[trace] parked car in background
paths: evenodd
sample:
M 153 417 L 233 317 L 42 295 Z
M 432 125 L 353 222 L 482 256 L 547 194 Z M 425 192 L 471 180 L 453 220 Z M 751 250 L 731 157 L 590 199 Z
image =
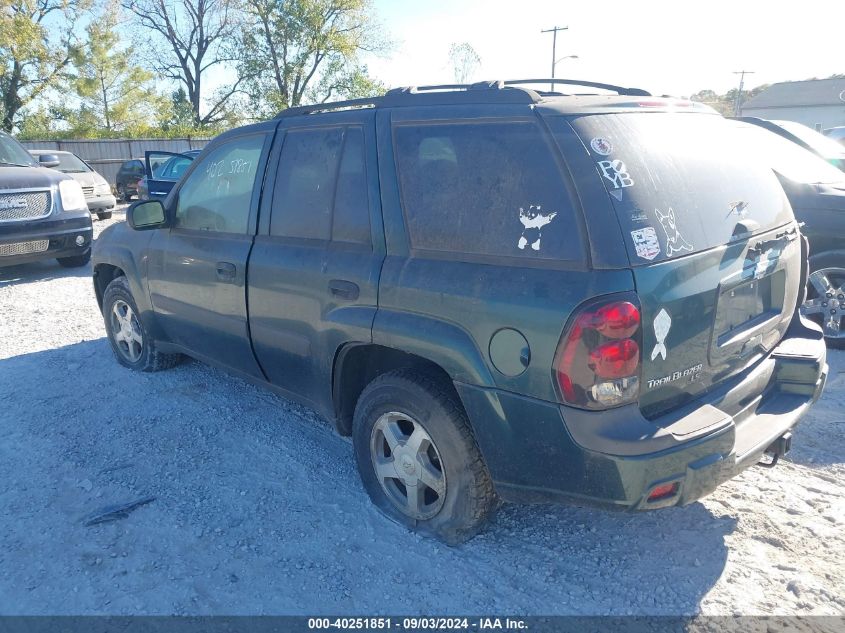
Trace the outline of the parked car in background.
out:
M 138 200 L 145 200 L 157 198 L 162 199 L 166 197 L 175 184 L 186 172 L 193 160 L 200 154 L 202 150 L 189 150 L 183 153 L 177 153 L 161 151 L 149 151 L 145 153 L 145 174 L 138 186 Z
M 216 138 L 190 166 L 166 199 L 137 202 L 127 210 L 127 222 L 108 227 L 96 241 L 93 284 L 115 358 L 138 372 L 166 369 L 186 354 L 220 366 L 316 409 L 351 438 L 362 483 L 376 506 L 394 521 L 455 543 L 478 531 L 498 501 L 575 501 L 631 511 L 689 504 L 761 459 L 771 465 L 790 448 L 793 429 L 822 392 L 828 370 L 822 330 L 801 315 L 807 251 L 788 201 L 772 170 L 738 142 L 732 126 L 707 106 L 651 96 L 643 90 L 552 79 L 583 94 L 573 96 L 525 88 L 525 82 L 488 82 L 470 86 L 396 89 L 379 98 L 293 108 L 270 121 L 229 131 Z
M 845 175 L 817 155 L 761 127 L 740 122 L 735 124 L 742 139 L 759 152 L 759 160 L 770 165 L 777 175 L 791 203 L 796 219 L 803 223 L 801 230 L 809 241 L 809 284 L 807 296 L 802 308 L 805 315 L 822 326 L 829 346 L 841 348 L 845 347 Z
M 845 171 L 845 148 L 822 134 L 804 125 L 792 121 L 780 120 L 768 120 L 755 117 L 738 117 L 737 119 L 766 129 L 812 152 L 828 162 L 838 169 Z
M 49 168 L 60 165 L 59 156 L 47 154 L 40 155 L 40 163 L 35 161 L 26 149 L 8 134 L 0 132 L 0 267 L 47 259 L 56 258 L 60 265 L 67 267 L 85 266 L 90 259 L 93 230 L 91 218 L 81 186 L 71 177 Z
M 133 159 L 123 162 L 115 176 L 115 189 L 118 201 L 129 202 L 133 196 L 138 196 L 138 184 L 144 176 L 144 161 L 141 159 Z
M 106 180 L 81 158 L 70 152 L 46 150 L 28 150 L 38 160 L 43 156 L 54 156 L 58 158 L 59 163 L 54 169 L 69 175 L 81 185 L 89 210 L 97 215 L 100 220 L 111 218 L 116 201 L 115 197 L 112 193 L 111 187 Z
M 845 126 L 836 126 L 838 127 L 829 128 L 823 131 L 824 135 L 832 140 L 844 145 L 845 145 Z

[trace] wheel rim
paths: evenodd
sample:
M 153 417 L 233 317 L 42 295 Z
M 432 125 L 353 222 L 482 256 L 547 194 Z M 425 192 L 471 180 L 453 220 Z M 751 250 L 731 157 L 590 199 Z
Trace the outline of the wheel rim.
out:
M 446 478 L 440 454 L 430 436 L 420 423 L 404 413 L 390 412 L 379 417 L 372 430 L 370 447 L 373 467 L 377 478 L 383 490 L 392 504 L 405 515 L 415 519 L 427 519 L 436 515 L 442 507 L 446 497 Z
M 133 363 L 137 362 L 141 357 L 143 349 L 143 340 L 139 323 L 135 314 L 131 307 L 124 300 L 116 300 L 113 305 L 110 317 L 110 323 L 113 337 L 118 350 L 125 359 Z
M 808 297 L 802 307 L 802 313 L 809 318 L 822 326 L 826 338 L 835 339 L 845 339 L 845 327 L 843 327 L 843 318 L 845 318 L 845 268 L 822 268 L 811 273 L 809 277 Z

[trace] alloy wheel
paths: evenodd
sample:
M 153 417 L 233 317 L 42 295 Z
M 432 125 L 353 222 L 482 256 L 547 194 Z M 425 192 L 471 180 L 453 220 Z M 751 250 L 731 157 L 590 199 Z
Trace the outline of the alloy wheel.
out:
M 840 340 L 845 340 L 845 327 L 842 322 L 845 317 L 845 269 L 839 268 L 822 268 L 811 273 L 809 277 L 808 297 L 802 306 L 802 313 L 822 326 L 825 338 Z
M 140 325 L 134 312 L 127 302 L 118 299 L 113 305 L 110 317 L 110 323 L 114 340 L 119 351 L 124 358 L 133 364 L 141 358 L 143 348 L 143 340 Z
M 446 477 L 440 455 L 431 437 L 421 424 L 408 415 L 397 412 L 388 412 L 379 417 L 372 429 L 370 446 L 372 463 L 377 478 L 387 497 L 398 510 L 411 518 L 421 520 L 428 519 L 436 515 L 442 507 L 446 497 Z

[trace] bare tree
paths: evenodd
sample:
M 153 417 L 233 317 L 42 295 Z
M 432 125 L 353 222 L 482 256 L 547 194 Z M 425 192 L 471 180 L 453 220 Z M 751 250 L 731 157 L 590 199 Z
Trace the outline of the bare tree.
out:
M 230 98 L 239 91 L 241 80 L 239 76 L 222 89 L 217 91 L 208 101 L 207 111 L 203 114 L 202 109 L 204 104 L 203 81 L 209 71 L 223 68 L 228 63 L 236 61 L 236 55 L 231 52 L 238 25 L 238 16 L 234 0 L 124 0 L 123 6 L 132 13 L 137 24 L 155 34 L 157 39 L 165 45 L 165 54 L 151 58 L 151 64 L 160 74 L 183 85 L 192 110 L 195 125 L 205 125 L 219 121 L 226 115 L 225 108 Z
M 453 43 L 450 47 L 449 54 L 449 58 L 452 65 L 455 81 L 462 84 L 469 81 L 477 71 L 481 63 L 481 59 L 472 46 L 467 41 L 459 44 Z

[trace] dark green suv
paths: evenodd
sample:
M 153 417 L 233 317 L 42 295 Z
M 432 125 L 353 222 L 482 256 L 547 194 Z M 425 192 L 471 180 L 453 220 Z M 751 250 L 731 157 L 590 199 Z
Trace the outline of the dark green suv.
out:
M 391 518 L 454 543 L 473 534 L 501 500 L 574 500 L 634 511 L 690 503 L 751 464 L 774 462 L 789 449 L 792 429 L 822 392 L 827 370 L 822 332 L 799 315 L 807 278 L 807 247 L 774 173 L 748 155 L 724 118 L 691 102 L 651 97 L 641 90 L 557 80 L 555 85 L 587 93 L 537 92 L 516 81 L 394 90 L 380 98 L 289 109 L 274 120 L 225 132 L 205 149 L 165 200 L 134 204 L 126 223 L 108 228 L 98 240 L 94 255 L 94 285 L 117 361 L 132 369 L 151 371 L 169 367 L 185 354 L 224 368 L 316 409 L 352 437 L 362 480 L 373 501 Z

